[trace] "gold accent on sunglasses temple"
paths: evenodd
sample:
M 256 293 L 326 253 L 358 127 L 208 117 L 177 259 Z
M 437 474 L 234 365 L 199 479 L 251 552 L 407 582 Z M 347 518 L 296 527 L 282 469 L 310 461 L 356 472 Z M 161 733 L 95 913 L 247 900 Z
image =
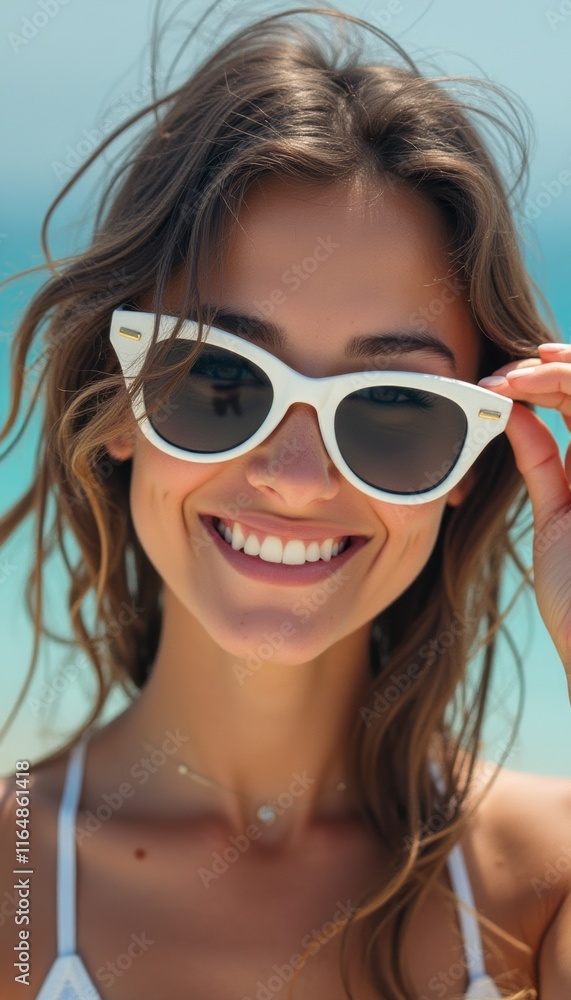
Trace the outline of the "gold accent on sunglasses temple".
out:
M 501 419 L 501 413 L 497 411 L 493 411 L 485 409 L 480 409 L 478 416 L 484 419 L 497 420 Z
M 119 330 L 119 335 L 123 336 L 129 339 L 137 340 L 141 340 L 141 333 L 137 331 L 126 328 L 121 327 Z

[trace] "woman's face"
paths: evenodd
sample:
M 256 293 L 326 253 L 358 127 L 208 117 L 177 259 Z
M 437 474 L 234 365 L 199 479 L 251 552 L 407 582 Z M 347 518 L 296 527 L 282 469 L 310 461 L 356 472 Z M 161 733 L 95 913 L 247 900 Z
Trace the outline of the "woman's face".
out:
M 398 506 L 370 498 L 343 478 L 325 451 L 315 411 L 308 404 L 295 404 L 268 438 L 244 456 L 215 464 L 197 464 L 170 457 L 155 448 L 137 429 L 133 442 L 110 442 L 109 450 L 117 459 L 132 457 L 131 514 L 142 546 L 165 583 L 165 591 L 201 623 L 219 645 L 236 656 L 247 657 L 266 633 L 285 635 L 284 621 L 294 625 L 281 649 L 282 659 L 303 663 L 371 620 L 407 588 L 424 566 L 434 546 L 445 507 L 461 503 L 467 491 L 469 475 L 444 498 L 418 505 Z M 239 215 L 239 223 L 224 245 L 223 276 L 209 303 L 224 312 L 280 326 L 283 346 L 267 349 L 300 373 L 313 377 L 368 370 L 409 370 L 476 382 L 480 342 L 460 283 L 449 268 L 444 253 L 448 234 L 436 209 L 413 191 L 383 186 L 368 195 L 349 187 L 311 188 L 271 179 L 251 189 Z M 365 535 L 368 542 L 351 556 L 337 582 L 317 603 L 315 582 L 282 587 L 248 577 L 227 561 L 204 527 L 201 517 L 224 512 L 247 526 L 249 518 L 264 516 L 319 528 L 320 523 L 337 526 L 336 535 Z M 345 347 L 355 338 L 399 332 L 430 332 L 442 349 L 388 347 L 380 354 L 348 358 Z M 172 280 L 164 310 L 176 315 L 183 288 L 180 276 Z M 220 317 L 212 324 L 244 336 L 245 325 Z M 212 277 L 218 274 L 221 261 L 212 261 Z M 138 304 L 141 309 L 150 308 L 150 296 Z

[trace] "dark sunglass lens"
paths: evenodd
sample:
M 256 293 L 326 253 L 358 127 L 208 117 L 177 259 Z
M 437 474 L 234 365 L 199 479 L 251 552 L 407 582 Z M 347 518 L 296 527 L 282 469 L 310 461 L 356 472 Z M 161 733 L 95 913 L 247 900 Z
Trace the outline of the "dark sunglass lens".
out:
M 340 451 L 351 470 L 367 484 L 387 492 L 403 494 L 417 494 L 425 492 L 442 482 L 456 464 L 466 437 L 467 419 L 463 409 L 454 401 L 430 392 L 397 386 L 371 386 L 351 393 L 340 402 L 335 415 L 335 432 Z
M 159 380 L 144 388 L 144 405 L 148 408 L 158 400 L 163 400 L 163 405 L 149 418 L 154 430 L 166 441 L 183 449 L 205 454 L 228 451 L 248 440 L 259 428 L 270 411 L 273 399 L 272 383 L 259 367 L 229 350 L 206 343 L 181 387 L 166 397 Z M 166 368 L 183 361 L 194 347 L 195 341 L 175 340 L 158 365 Z

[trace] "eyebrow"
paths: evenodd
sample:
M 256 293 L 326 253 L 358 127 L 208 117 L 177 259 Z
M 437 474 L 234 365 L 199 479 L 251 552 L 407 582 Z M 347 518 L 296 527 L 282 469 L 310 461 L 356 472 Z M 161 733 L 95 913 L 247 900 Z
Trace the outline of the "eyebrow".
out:
M 397 354 L 410 354 L 416 352 L 431 353 L 448 362 L 456 374 L 456 358 L 451 349 L 432 332 L 427 329 L 419 330 L 391 330 L 355 336 L 345 344 L 344 356 L 349 360 L 366 359 L 374 357 L 391 357 Z M 287 349 L 287 336 L 284 329 L 270 320 L 231 312 L 223 309 L 211 311 L 205 308 L 210 323 L 214 326 L 221 324 L 228 328 L 228 332 L 234 332 L 258 344 L 274 349 Z

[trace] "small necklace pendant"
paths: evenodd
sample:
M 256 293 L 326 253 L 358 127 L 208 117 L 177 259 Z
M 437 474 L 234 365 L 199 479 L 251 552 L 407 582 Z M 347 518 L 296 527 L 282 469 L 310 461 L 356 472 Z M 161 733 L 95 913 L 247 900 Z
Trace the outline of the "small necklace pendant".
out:
M 264 803 L 256 812 L 257 817 L 265 824 L 270 826 L 275 822 L 277 815 L 275 809 L 270 805 Z

